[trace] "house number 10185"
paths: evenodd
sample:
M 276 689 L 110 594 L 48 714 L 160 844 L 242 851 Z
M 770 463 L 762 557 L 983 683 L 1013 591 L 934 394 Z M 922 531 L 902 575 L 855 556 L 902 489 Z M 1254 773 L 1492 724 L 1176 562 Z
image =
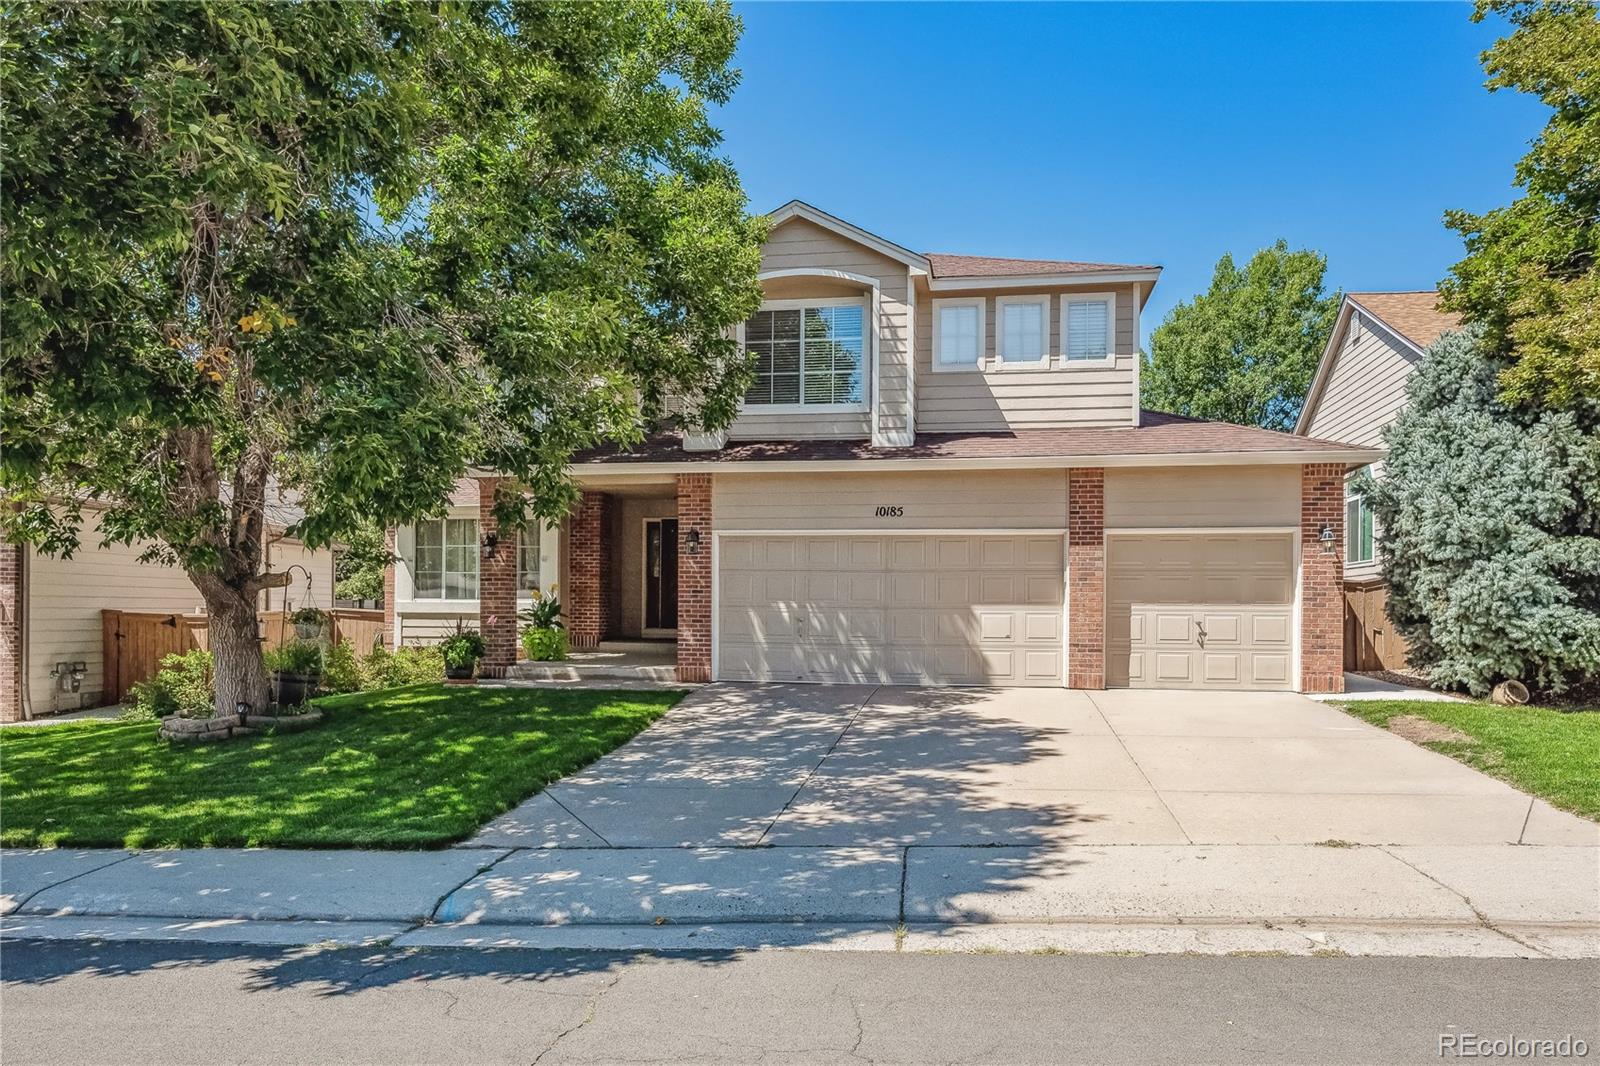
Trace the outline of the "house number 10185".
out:
M 886 506 L 878 506 L 875 511 L 875 517 L 902 517 L 904 513 L 904 506 L 892 505 Z

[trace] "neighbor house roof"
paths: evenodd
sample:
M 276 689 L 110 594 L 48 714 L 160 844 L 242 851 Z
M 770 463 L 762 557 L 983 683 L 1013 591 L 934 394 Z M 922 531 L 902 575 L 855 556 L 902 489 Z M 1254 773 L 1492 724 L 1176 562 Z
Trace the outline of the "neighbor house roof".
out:
M 1378 324 L 1400 342 L 1402 353 L 1414 361 L 1424 355 L 1427 348 L 1443 334 L 1462 325 L 1460 315 L 1440 309 L 1437 290 L 1394 292 L 1351 292 L 1345 294 L 1333 329 L 1326 343 L 1295 428 L 1297 434 L 1308 429 L 1314 412 L 1321 401 L 1338 354 L 1342 348 L 1353 314 L 1358 311 Z
M 616 468 L 618 472 L 656 465 L 687 466 L 896 463 L 967 464 L 975 466 L 1114 466 L 1220 462 L 1334 462 L 1364 465 L 1382 456 L 1378 451 L 1251 427 L 1188 418 L 1163 412 L 1143 411 L 1139 426 L 1040 429 L 963 433 L 918 433 L 914 445 L 902 448 L 873 447 L 868 440 L 766 440 L 734 441 L 714 451 L 683 451 L 678 433 L 660 434 L 629 450 L 597 449 L 575 455 L 572 463 L 581 472 Z
M 1067 274 L 1159 270 L 1158 266 L 1043 259 L 1028 259 L 931 253 L 925 253 L 934 278 L 975 277 L 1017 277 L 1062 275 Z
M 1420 349 L 1426 349 L 1444 333 L 1461 326 L 1460 314 L 1439 309 L 1437 290 L 1405 292 L 1353 292 L 1345 294 L 1348 299 Z

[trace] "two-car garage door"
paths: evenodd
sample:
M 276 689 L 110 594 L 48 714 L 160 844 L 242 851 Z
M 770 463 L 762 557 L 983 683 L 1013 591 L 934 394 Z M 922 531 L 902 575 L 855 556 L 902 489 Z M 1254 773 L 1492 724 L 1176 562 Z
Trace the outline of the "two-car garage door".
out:
M 1063 666 L 1063 564 L 1061 535 L 758 535 L 721 536 L 718 566 L 718 677 L 729 680 L 1060 686 Z

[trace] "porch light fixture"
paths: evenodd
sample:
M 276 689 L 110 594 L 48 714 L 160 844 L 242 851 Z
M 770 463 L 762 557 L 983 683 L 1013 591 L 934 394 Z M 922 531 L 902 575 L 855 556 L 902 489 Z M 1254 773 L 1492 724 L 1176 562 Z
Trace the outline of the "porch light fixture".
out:
M 494 557 L 498 544 L 499 539 L 497 533 L 491 532 L 484 534 L 481 538 L 481 557 L 485 559 L 490 559 Z
M 1319 536 L 1319 540 L 1321 544 L 1322 550 L 1325 554 L 1333 554 L 1335 550 L 1334 540 L 1335 542 L 1334 532 L 1331 526 L 1325 524 L 1321 529 Z
M 685 549 L 690 554 L 697 554 L 700 548 L 701 536 L 700 531 L 696 528 L 690 528 L 685 535 Z

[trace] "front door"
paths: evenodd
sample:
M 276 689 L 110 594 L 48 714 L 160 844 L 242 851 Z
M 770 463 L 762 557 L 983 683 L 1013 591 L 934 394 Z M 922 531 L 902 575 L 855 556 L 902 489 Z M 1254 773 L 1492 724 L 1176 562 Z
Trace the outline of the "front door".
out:
M 644 627 L 646 631 L 671 631 L 677 628 L 678 524 L 677 519 L 651 519 L 645 523 L 644 580 Z

